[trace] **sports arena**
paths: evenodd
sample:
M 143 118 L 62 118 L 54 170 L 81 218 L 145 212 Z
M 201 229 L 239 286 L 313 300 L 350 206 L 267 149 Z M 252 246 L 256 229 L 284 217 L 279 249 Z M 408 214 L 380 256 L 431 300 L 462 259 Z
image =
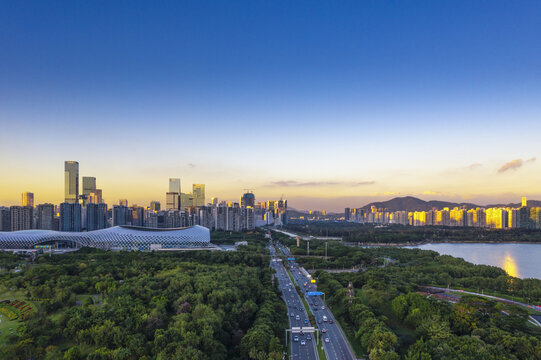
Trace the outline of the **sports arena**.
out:
M 168 229 L 163 229 L 127 226 L 119 226 L 87 232 L 63 232 L 47 230 L 28 230 L 12 232 L 0 232 L 0 249 L 16 250 L 45 248 L 60 249 L 74 249 L 84 247 L 89 247 L 107 250 L 138 250 L 142 251 L 155 250 L 195 250 L 199 249 L 208 250 L 220 249 L 210 242 L 210 229 L 197 225 L 192 227 Z

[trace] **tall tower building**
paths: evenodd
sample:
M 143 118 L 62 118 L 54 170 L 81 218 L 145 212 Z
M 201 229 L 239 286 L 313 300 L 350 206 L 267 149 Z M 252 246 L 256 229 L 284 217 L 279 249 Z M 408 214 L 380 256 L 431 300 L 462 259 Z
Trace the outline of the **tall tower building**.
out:
M 119 205 L 122 206 L 128 207 L 128 200 L 126 199 L 120 199 L 119 201 Z
M 179 178 L 169 178 L 169 190 L 166 194 L 166 210 L 180 210 L 181 206 L 181 183 Z
M 522 207 L 527 207 L 527 199 L 526 197 L 522 197 Z
M 170 178 L 169 181 L 169 192 L 181 194 L 181 185 L 180 178 Z
M 167 192 L 166 195 L 166 210 L 180 210 L 180 194 L 179 194 L 175 192 Z
M 79 198 L 79 163 L 75 161 L 65 161 L 65 203 L 77 203 Z
M 193 199 L 193 206 L 200 207 L 205 205 L 205 184 L 193 184 L 193 193 L 192 191 Z
M 94 177 L 83 177 L 82 180 L 82 187 L 83 185 L 82 194 L 85 195 L 89 195 L 92 193 L 96 193 L 96 178 Z
M 21 205 L 24 206 L 29 206 L 34 207 L 34 194 L 31 192 L 23 192 L 21 198 Z

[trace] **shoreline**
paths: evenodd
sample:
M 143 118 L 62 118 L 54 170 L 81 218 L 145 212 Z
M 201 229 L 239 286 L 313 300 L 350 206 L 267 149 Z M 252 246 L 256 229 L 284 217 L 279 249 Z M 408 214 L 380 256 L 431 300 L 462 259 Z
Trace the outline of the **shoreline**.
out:
M 350 246 L 357 246 L 361 247 L 363 246 L 386 247 L 396 247 L 415 246 L 419 246 L 433 244 L 492 244 L 496 245 L 501 244 L 524 244 L 541 245 L 541 242 L 508 241 L 503 242 L 495 241 L 424 241 L 422 242 L 413 242 L 391 243 L 366 243 L 358 242 L 354 243 L 352 242 L 341 242 L 344 244 Z

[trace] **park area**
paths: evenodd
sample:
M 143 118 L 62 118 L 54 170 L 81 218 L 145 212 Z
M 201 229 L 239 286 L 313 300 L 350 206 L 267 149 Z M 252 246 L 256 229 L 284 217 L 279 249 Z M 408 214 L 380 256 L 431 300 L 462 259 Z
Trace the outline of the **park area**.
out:
M 8 336 L 15 333 L 21 322 L 36 310 L 34 303 L 24 300 L 16 293 L 7 292 L 2 294 L 0 297 L 0 344 L 5 344 Z

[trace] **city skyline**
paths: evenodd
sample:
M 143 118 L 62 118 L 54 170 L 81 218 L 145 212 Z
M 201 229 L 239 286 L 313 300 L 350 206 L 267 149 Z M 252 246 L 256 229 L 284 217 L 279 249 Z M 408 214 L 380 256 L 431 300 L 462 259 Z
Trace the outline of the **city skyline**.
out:
M 351 196 L 340 198 L 329 198 L 325 199 L 293 196 L 288 197 L 286 193 L 277 194 L 276 190 L 263 194 L 272 194 L 262 197 L 256 189 L 256 202 L 265 201 L 285 196 L 290 202 L 291 208 L 299 210 L 321 210 L 333 212 L 342 212 L 344 207 L 355 207 L 364 206 L 372 202 L 388 200 L 397 197 L 414 196 L 424 200 L 438 200 L 456 202 L 469 202 L 482 206 L 499 203 L 516 203 L 524 194 L 532 200 L 536 200 L 535 194 L 527 193 L 518 194 L 511 192 L 484 197 L 466 196 L 458 194 L 428 191 L 418 194 L 398 192 L 375 193 L 364 196 Z M 164 178 L 155 190 L 146 185 L 143 186 L 146 192 L 157 194 L 155 197 L 105 196 L 103 202 L 111 205 L 128 200 L 131 205 L 148 206 L 154 201 L 159 201 L 165 208 L 167 203 L 167 194 L 174 187 L 181 190 L 181 195 L 193 195 L 185 188 L 195 190 L 203 187 L 203 193 L 207 184 L 194 183 L 181 189 L 180 183 L 190 183 L 178 178 L 169 178 L 169 185 L 164 185 Z M 12 194 L 11 198 L 19 198 L 13 201 L 0 199 L 0 206 L 24 205 L 28 195 L 35 207 L 39 204 L 59 204 L 67 200 L 61 197 L 61 193 L 52 197 L 42 196 L 32 188 L 32 191 L 24 190 L 18 194 Z M 80 190 L 78 196 L 80 201 L 85 193 L 91 191 L 87 188 L 85 192 L 84 182 L 90 184 L 92 190 L 96 190 L 96 182 L 99 177 L 79 175 L 79 161 L 65 161 L 65 167 L 73 164 L 77 164 L 76 168 L 78 183 L 74 184 L 66 172 L 64 181 L 59 191 L 63 191 L 66 196 L 67 186 L 76 187 Z M 341 182 L 331 182 L 323 184 L 313 183 L 299 183 L 292 181 L 288 181 L 283 184 L 277 184 L 276 188 L 281 189 L 293 187 L 310 187 L 325 186 L 331 189 L 340 186 Z M 221 197 L 216 194 L 207 195 L 206 203 L 210 202 L 212 198 L 217 198 L 221 201 L 231 201 L 240 203 L 242 195 L 246 189 L 233 188 L 227 193 L 234 194 L 228 197 Z M 294 205 L 299 198 L 309 204 L 316 205 L 303 207 Z M 335 202 L 335 206 L 328 206 L 328 202 Z M 248 192 L 253 192 L 255 188 L 251 187 Z M 535 162 L 534 158 L 526 162 Z M 98 189 L 101 198 L 102 189 Z M 126 190 L 118 194 L 127 194 Z M 352 186 L 365 184 L 349 184 Z M 327 204 L 327 208 L 319 204 Z M 502 172 L 501 167 L 497 172 Z M 177 185 L 172 185 L 173 180 Z M 267 186 L 263 186 L 265 191 Z
M 223 199 L 237 199 L 245 188 L 254 189 L 260 199 L 287 197 L 293 208 L 336 211 L 398 196 L 487 204 L 513 201 L 521 196 L 541 199 L 541 166 L 537 135 L 541 130 L 541 95 L 539 2 L 461 2 L 456 4 L 353 2 L 329 5 L 310 2 L 241 4 L 201 3 L 151 4 L 87 3 L 83 12 L 78 4 L 51 4 L 32 2 L 0 5 L 0 22 L 7 35 L 0 45 L 0 126 L 0 172 L 7 175 L 0 180 L 0 205 L 18 204 L 22 191 L 34 192 L 37 203 L 59 203 L 63 200 L 59 163 L 72 158 L 84 165 L 78 176 L 96 177 L 107 203 L 127 198 L 134 204 L 159 200 L 165 205 L 163 179 L 180 176 L 184 184 L 206 183 L 208 194 Z

